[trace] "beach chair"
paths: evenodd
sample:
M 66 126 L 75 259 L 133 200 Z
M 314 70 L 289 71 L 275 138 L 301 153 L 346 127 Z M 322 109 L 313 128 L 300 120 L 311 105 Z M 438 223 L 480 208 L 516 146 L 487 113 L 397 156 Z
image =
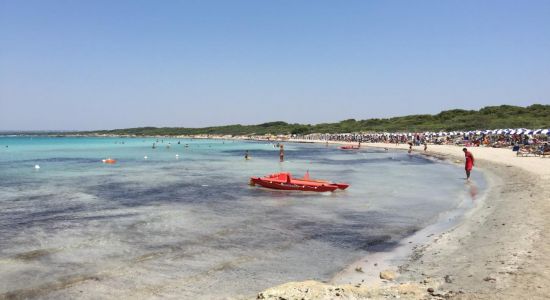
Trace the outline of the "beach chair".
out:
M 519 157 L 538 156 L 538 154 L 537 150 L 531 147 L 521 147 L 516 153 L 517 156 Z

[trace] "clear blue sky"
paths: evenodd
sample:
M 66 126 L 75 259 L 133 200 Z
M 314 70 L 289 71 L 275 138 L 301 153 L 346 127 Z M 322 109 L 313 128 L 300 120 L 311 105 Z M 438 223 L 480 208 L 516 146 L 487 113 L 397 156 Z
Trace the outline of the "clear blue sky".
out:
M 488 105 L 550 103 L 550 1 L 451 1 L 391 1 L 302 1 L 296 0 L 256 1 L 190 1 L 54 1 L 0 0 L 0 130 L 23 129 L 96 129 L 147 126 L 180 126 L 193 127 L 234 123 L 248 124 L 279 120 L 291 122 L 314 123 L 420 113 L 433 113 L 452 108 L 473 109 Z

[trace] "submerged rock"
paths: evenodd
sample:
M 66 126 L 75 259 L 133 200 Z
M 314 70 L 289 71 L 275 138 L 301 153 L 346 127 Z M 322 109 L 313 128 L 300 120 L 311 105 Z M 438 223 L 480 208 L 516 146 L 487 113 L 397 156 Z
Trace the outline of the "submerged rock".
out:
M 394 280 L 396 276 L 396 275 L 393 271 L 389 270 L 381 271 L 379 275 L 381 279 L 388 280 Z

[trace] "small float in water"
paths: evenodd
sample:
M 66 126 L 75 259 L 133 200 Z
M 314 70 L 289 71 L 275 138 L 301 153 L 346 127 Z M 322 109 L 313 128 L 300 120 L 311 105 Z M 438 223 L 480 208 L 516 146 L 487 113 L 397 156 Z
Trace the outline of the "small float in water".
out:
M 250 184 L 254 186 L 257 184 L 263 187 L 274 189 L 285 190 L 311 191 L 316 192 L 331 192 L 337 190 L 337 189 L 344 190 L 350 186 L 344 183 L 335 183 L 330 181 L 310 179 L 309 172 L 302 178 L 292 178 L 291 174 L 287 172 L 281 172 L 262 177 L 251 177 Z
M 117 161 L 116 160 L 111 158 L 106 158 L 108 159 L 103 159 L 102 162 L 106 164 L 115 164 Z

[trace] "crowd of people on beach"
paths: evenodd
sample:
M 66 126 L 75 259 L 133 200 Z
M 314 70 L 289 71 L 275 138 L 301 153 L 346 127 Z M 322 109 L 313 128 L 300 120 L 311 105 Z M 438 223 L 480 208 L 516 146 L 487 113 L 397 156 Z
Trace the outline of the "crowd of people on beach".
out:
M 410 144 L 417 146 L 430 144 L 445 145 L 456 145 L 468 147 L 477 147 L 481 146 L 497 148 L 510 148 L 519 153 L 526 152 L 538 153 L 550 155 L 550 130 L 535 130 L 519 129 L 517 130 L 492 130 L 461 132 L 440 132 L 406 133 L 352 133 L 322 134 L 294 135 L 293 138 L 307 140 L 335 141 L 340 142 L 377 143 Z

